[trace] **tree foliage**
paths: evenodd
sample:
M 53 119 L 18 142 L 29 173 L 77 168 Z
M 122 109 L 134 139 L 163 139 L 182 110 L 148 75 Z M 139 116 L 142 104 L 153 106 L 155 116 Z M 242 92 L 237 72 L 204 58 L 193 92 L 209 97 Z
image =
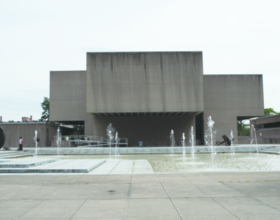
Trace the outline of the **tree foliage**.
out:
M 250 136 L 250 126 L 249 124 L 245 124 L 244 121 L 240 120 L 242 121 L 237 121 L 238 136 Z
M 43 121 L 49 122 L 49 98 L 45 97 L 44 96 L 44 100 L 41 104 L 41 106 L 43 110 L 42 115 L 40 120 Z
M 276 112 L 273 108 L 265 108 L 264 111 L 264 117 L 267 117 L 275 115 L 280 114 L 280 112 Z
M 250 126 L 249 124 L 245 124 L 246 120 L 237 121 L 238 135 L 239 136 L 250 136 Z M 267 117 L 280 114 L 280 112 L 276 112 L 273 108 L 267 108 L 265 109 L 264 110 L 264 116 L 259 118 Z

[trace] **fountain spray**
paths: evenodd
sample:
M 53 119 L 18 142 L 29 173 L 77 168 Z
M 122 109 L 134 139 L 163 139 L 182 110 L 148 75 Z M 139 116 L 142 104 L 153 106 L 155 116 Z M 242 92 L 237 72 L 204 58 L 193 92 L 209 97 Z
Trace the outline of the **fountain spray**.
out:
M 174 143 L 175 141 L 174 136 L 174 132 L 172 129 L 170 135 L 170 140 L 172 148 L 172 154 L 173 156 L 174 147 Z
M 234 151 L 234 147 L 233 143 L 234 139 L 233 131 L 231 129 L 230 137 L 231 135 L 231 150 L 232 154 L 236 153 Z
M 252 125 L 251 128 L 252 128 L 251 131 L 251 143 L 252 145 L 255 138 L 256 149 L 258 155 L 258 149 L 257 138 L 256 131 L 254 127 L 254 125 Z M 251 145 L 250 147 L 250 154 L 251 152 Z
M 58 126 L 57 133 L 57 141 L 56 139 L 57 147 L 57 155 L 58 157 L 59 153 L 61 142 L 60 128 Z
M 116 156 L 120 154 L 116 152 L 118 152 L 118 132 L 116 132 L 115 139 L 115 154 Z
M 214 131 L 214 126 L 215 122 L 212 119 L 210 115 L 208 118 L 207 124 L 208 126 L 208 130 L 206 130 L 205 135 L 205 143 L 209 146 L 210 146 L 212 157 L 212 168 L 213 166 L 213 156 L 216 152 L 214 150 L 214 137 L 216 133 L 215 129 Z
M 185 158 L 185 133 L 182 133 L 183 145 L 183 158 Z
M 37 159 L 37 149 L 38 145 L 37 136 L 37 130 L 35 130 L 35 135 L 34 139 L 35 143 L 35 153 Z
M 191 146 L 192 152 L 191 150 L 192 155 L 192 159 L 194 163 L 194 152 L 195 154 L 194 147 L 194 143 L 195 145 L 194 140 L 194 135 L 193 126 L 191 126 L 190 139 Z
M 112 140 L 114 137 L 114 135 L 115 129 L 114 129 L 112 124 L 110 123 L 107 128 L 108 129 L 106 129 L 109 142 L 109 149 L 110 147 L 109 151 L 110 159 L 111 157 L 111 144 Z

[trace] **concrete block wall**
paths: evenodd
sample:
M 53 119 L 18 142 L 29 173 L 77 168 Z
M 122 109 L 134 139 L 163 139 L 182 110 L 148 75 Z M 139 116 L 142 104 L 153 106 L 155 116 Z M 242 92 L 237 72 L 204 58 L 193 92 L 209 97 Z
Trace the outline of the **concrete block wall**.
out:
M 93 116 L 86 113 L 86 71 L 51 71 L 50 74 L 50 121 L 64 122 L 68 123 L 75 122 L 79 122 L 84 123 L 85 135 L 92 135 L 93 129 Z
M 231 130 L 233 130 L 234 136 L 237 137 L 237 118 L 250 118 L 264 115 L 263 85 L 262 75 L 204 75 L 204 104 L 205 108 L 204 115 L 204 127 L 207 128 L 207 119 L 210 114 L 215 122 L 214 126 L 217 131 L 217 139 L 222 141 L 222 135 L 224 134 L 230 137 Z
M 204 110 L 203 89 L 203 79 L 202 52 L 127 52 L 123 53 L 87 53 L 87 67 L 86 94 L 87 98 L 86 105 L 86 111 L 89 113 L 95 113 L 150 112 L 201 112 Z
M 86 109 L 85 110 L 86 92 L 85 86 L 86 82 L 86 71 L 51 71 L 50 74 L 50 121 L 65 121 L 70 120 L 75 121 L 84 120 Z
M 5 147 L 18 147 L 19 145 L 19 137 L 22 137 L 24 141 L 23 146 L 24 147 L 34 147 L 35 145 L 34 138 L 36 129 L 38 133 L 38 137 L 40 138 L 39 146 L 50 146 L 50 142 L 47 140 L 51 140 L 56 133 L 57 126 L 52 125 L 43 123 L 34 123 L 28 122 L 30 123 L 3 123 L 2 126 L 4 130 L 6 136 L 6 140 L 4 146 Z M 47 129 L 48 131 L 48 135 L 50 136 L 47 136 Z

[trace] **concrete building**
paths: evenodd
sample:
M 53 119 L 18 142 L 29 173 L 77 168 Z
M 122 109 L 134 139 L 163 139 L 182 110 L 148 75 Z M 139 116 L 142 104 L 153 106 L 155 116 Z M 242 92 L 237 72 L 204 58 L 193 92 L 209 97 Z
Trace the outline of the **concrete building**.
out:
M 191 126 L 195 127 L 197 143 L 202 145 L 208 116 L 212 114 L 218 138 L 224 134 L 229 135 L 231 130 L 237 135 L 237 120 L 245 119 L 263 115 L 264 110 L 263 99 L 263 88 L 262 75 L 203 75 L 203 67 L 202 52 L 117 52 L 115 53 L 87 53 L 87 69 L 83 71 L 50 71 L 50 120 L 70 124 L 83 124 L 85 129 L 85 135 L 106 136 L 106 128 L 111 122 L 118 132 L 120 137 L 128 137 L 130 146 L 137 146 L 139 141 L 143 141 L 150 145 L 167 145 L 171 128 L 175 133 L 175 139 L 179 141 L 184 131 L 188 140 Z
M 259 118 L 250 120 L 250 126 L 254 125 L 254 126 L 256 130 L 257 139 L 258 143 L 267 144 L 275 143 L 279 144 L 280 142 L 280 115 L 274 115 L 274 116 Z

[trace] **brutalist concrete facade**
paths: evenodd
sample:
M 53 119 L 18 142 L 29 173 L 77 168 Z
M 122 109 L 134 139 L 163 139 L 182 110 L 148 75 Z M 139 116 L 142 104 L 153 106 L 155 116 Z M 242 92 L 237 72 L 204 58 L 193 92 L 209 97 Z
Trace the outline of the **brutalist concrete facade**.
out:
M 264 115 L 263 92 L 263 84 L 262 75 L 204 75 L 204 103 L 205 107 L 204 114 L 204 123 L 206 127 L 207 118 L 210 114 L 215 122 L 215 128 L 217 131 L 217 137 L 222 140 L 221 135 L 226 134 L 228 138 L 232 129 L 235 136 L 235 140 L 237 140 L 237 120 L 241 120 Z
M 180 140 L 182 132 L 186 133 L 187 141 L 191 126 L 194 126 L 197 133 L 197 138 L 203 143 L 203 133 L 208 115 L 212 115 L 219 136 L 224 134 L 229 135 L 231 129 L 237 134 L 237 119 L 254 117 L 263 115 L 263 91 L 261 75 L 203 75 L 203 69 L 202 52 L 122 52 L 118 53 L 87 53 L 87 71 L 50 71 L 50 120 L 67 123 L 85 123 L 85 135 L 106 136 L 106 127 L 112 122 L 121 137 L 129 137 L 129 146 L 137 146 L 139 141 L 148 142 L 149 145 L 167 145 L 171 128 L 175 131 L 175 139 Z
M 92 113 L 140 113 L 163 112 L 202 112 L 204 108 L 203 91 L 203 82 L 202 53 L 198 52 L 186 53 L 179 52 L 167 53 L 159 53 L 152 52 L 148 53 L 87 53 L 87 77 L 86 86 L 87 90 L 86 99 L 86 111 Z

